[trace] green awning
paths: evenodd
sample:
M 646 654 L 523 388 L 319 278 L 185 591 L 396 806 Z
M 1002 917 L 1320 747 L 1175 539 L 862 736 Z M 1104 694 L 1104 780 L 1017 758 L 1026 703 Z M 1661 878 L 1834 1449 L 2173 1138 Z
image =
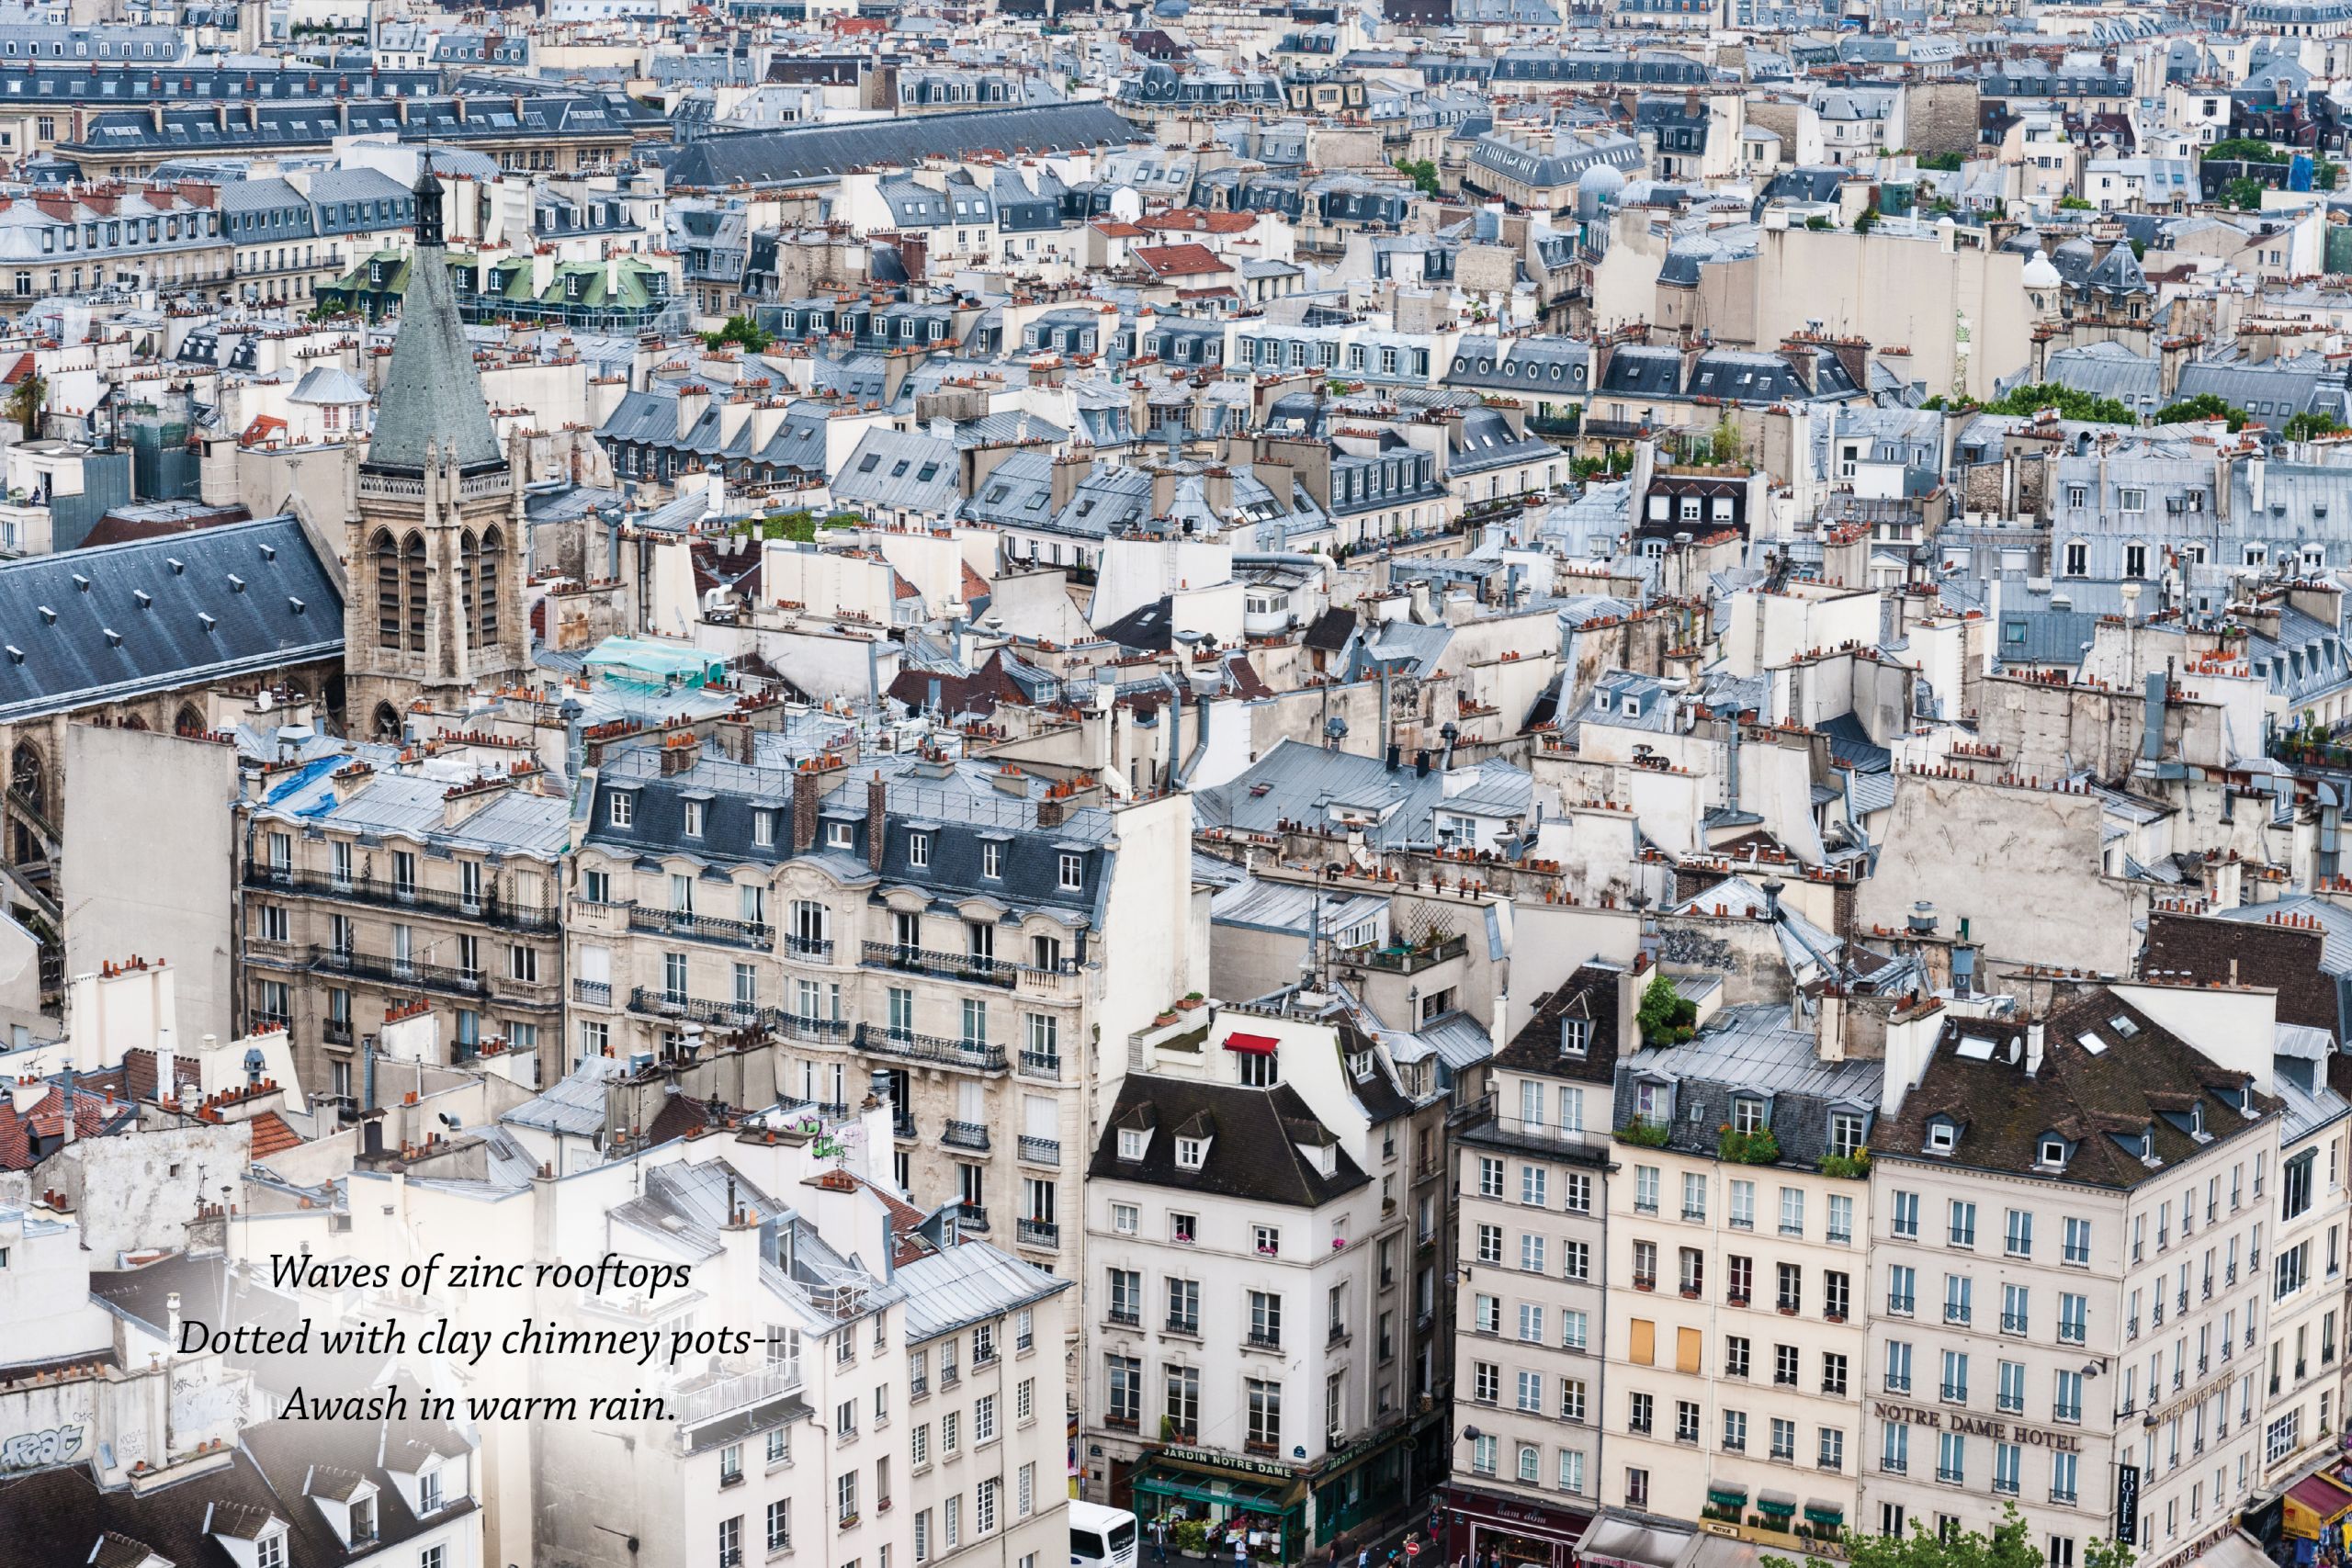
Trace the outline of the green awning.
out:
M 1133 1483 L 1136 1492 L 1215 1504 L 1263 1514 L 1284 1515 L 1301 1512 L 1306 1503 L 1304 1495 L 1286 1504 L 1282 1500 L 1282 1489 L 1235 1483 L 1217 1490 L 1204 1478 L 1197 1480 L 1178 1476 L 1161 1470 L 1137 1474 Z
M 1709 1486 L 1708 1500 L 1716 1506 L 1736 1507 L 1745 1504 L 1747 1494 L 1744 1488 L 1723 1486 Z
M 1807 1519 L 1813 1523 L 1829 1525 L 1843 1525 L 1843 1509 L 1836 1506 L 1808 1503 L 1804 1511 Z
M 1785 1516 L 1793 1514 L 1795 1506 L 1792 1500 L 1781 1500 L 1767 1495 L 1758 1496 L 1756 1506 L 1762 1512 Z

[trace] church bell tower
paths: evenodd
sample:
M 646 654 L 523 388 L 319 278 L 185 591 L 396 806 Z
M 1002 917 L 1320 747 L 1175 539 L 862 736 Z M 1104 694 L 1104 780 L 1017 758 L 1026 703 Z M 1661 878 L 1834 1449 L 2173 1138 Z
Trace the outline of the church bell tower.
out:
M 427 155 L 413 191 L 415 208 L 414 247 L 394 345 L 380 390 L 374 434 L 357 474 L 357 505 L 346 542 L 351 578 L 345 603 L 345 710 L 354 737 L 397 739 L 407 708 L 420 698 L 462 708 L 463 694 L 476 686 L 520 677 L 528 668 L 528 636 L 520 604 L 524 540 L 518 491 L 492 424 L 470 346 L 464 336 L 445 248 L 444 192 Z

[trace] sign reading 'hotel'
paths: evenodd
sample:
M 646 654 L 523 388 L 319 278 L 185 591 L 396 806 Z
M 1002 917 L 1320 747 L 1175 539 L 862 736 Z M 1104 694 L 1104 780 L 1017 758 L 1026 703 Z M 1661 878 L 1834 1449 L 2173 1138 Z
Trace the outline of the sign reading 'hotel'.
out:
M 1873 1401 L 1876 1416 L 1883 1421 L 1917 1426 L 1965 1435 L 1983 1436 L 1997 1441 L 2072 1453 L 2081 1451 L 2080 1435 L 2007 1423 L 1992 1417 L 1894 1402 Z

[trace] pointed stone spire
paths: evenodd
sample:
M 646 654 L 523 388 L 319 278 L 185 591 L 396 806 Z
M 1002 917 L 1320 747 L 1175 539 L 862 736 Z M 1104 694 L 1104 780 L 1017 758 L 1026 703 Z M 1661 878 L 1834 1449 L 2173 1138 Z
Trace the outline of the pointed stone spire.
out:
M 376 426 L 363 469 L 422 475 L 432 446 L 452 457 L 462 473 L 474 473 L 503 465 L 469 345 L 465 337 L 445 252 L 444 187 L 431 170 L 428 152 L 413 191 L 415 203 L 414 249 L 390 360 L 379 395 Z

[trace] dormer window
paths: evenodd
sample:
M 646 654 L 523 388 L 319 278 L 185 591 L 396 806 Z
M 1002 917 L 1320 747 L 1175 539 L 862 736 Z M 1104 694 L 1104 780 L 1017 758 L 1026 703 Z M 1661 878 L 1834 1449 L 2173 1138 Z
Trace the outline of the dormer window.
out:
M 684 804 L 684 832 L 687 837 L 703 837 L 705 827 L 705 803 L 687 799 Z
M 1590 1021 L 1582 1019 L 1565 1019 L 1561 1021 L 1560 1051 L 1561 1055 L 1580 1058 L 1588 1055 L 1590 1035 Z
M 1955 1123 L 1946 1118 L 1938 1118 L 1930 1121 L 1928 1127 L 1926 1147 L 1928 1153 L 1947 1155 L 1952 1153 L 1956 1145 L 1957 1127 Z
M 1199 1170 L 1204 1162 L 1207 1140 L 1180 1137 L 1176 1141 L 1176 1162 L 1182 1169 Z
M 373 1543 L 377 1536 L 375 1497 L 372 1492 L 353 1496 L 349 1507 L 349 1522 L 348 1543 L 355 1548 Z
M 286 1531 L 282 1529 L 274 1529 L 255 1540 L 256 1568 L 285 1568 L 287 1560 L 286 1548 Z
M 928 867 L 930 853 L 930 834 L 923 832 L 911 832 L 908 839 L 908 857 L 910 866 L 920 869 Z
M 1662 1126 L 1669 1120 L 1671 1112 L 1671 1086 L 1651 1083 L 1640 1083 L 1635 1088 L 1635 1112 L 1637 1120 L 1645 1125 L 1654 1127 Z
M 2153 1144 L 2154 1137 L 2153 1123 L 2143 1128 L 2140 1141 L 2140 1157 L 2144 1162 L 2153 1162 L 2155 1157 Z
M 419 1501 L 418 1513 L 429 1514 L 438 1510 L 443 1506 L 441 1473 L 436 1468 L 421 1473 L 418 1479 Z
M 1062 852 L 1058 858 L 1058 888 L 1067 891 L 1075 891 L 1082 888 L 1082 856 L 1073 852 Z
M 1765 1123 L 1763 1101 L 1753 1098 L 1742 1097 L 1734 1100 L 1733 1122 L 1736 1132 L 1744 1134 L 1751 1134 L 1764 1129 Z
M 1141 1129 L 1125 1128 L 1118 1131 L 1118 1158 L 1126 1161 L 1138 1161 L 1143 1158 L 1146 1146 L 1148 1134 Z
M 2192 1103 L 2190 1114 L 2190 1133 L 2192 1137 L 2199 1141 L 2204 1141 L 2208 1136 L 2204 1124 L 2203 1106 L 2200 1100 Z
M 2041 1141 L 2039 1151 L 2039 1164 L 2055 1168 L 2063 1168 L 2066 1159 L 2066 1145 L 2064 1140 L 2054 1137 L 2047 1137 Z

